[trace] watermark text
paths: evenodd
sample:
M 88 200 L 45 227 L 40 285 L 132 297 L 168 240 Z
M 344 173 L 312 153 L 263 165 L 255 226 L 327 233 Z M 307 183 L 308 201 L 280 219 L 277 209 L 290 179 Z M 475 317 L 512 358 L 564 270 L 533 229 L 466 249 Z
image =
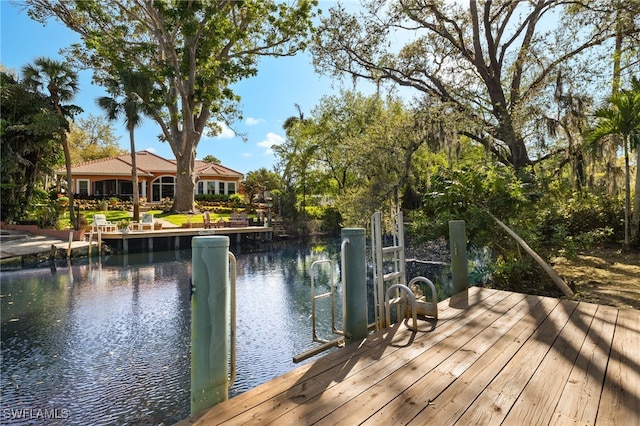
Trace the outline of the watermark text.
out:
M 17 408 L 7 408 L 3 409 L 3 418 L 6 420 L 62 420 L 69 418 L 69 410 L 65 408 L 42 408 L 21 407 Z

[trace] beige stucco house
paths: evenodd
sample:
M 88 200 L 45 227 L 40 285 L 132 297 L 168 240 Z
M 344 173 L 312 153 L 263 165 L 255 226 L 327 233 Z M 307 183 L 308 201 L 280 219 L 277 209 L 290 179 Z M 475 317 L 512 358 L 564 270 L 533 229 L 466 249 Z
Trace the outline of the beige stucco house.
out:
M 73 165 L 72 170 L 73 181 L 72 186 L 74 193 L 80 196 L 115 196 L 125 198 L 133 195 L 131 155 L 125 154 L 120 156 L 106 158 Z M 175 193 L 176 161 L 166 159 L 148 151 L 138 151 L 136 155 L 136 163 L 138 171 L 139 187 L 139 195 L 151 202 L 158 202 L 163 198 L 174 198 Z M 195 163 L 196 186 L 195 194 L 223 194 L 230 195 L 238 192 L 243 178 L 243 174 L 218 164 L 208 163 L 197 159 Z M 66 168 L 61 168 L 55 171 L 58 180 L 66 178 Z

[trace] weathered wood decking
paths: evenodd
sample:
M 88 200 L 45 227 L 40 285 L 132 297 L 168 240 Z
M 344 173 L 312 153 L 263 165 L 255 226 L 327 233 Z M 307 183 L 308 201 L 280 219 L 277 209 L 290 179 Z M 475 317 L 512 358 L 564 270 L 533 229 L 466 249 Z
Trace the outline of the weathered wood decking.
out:
M 412 333 L 403 324 L 368 337 L 222 403 L 196 418 L 187 419 L 179 424 L 257 424 L 396 425 L 400 424 L 459 425 L 640 425 L 640 311 L 472 287 L 469 291 L 467 302 L 458 297 L 439 303 L 440 318 L 432 331 L 428 322 L 420 323 L 425 332 Z

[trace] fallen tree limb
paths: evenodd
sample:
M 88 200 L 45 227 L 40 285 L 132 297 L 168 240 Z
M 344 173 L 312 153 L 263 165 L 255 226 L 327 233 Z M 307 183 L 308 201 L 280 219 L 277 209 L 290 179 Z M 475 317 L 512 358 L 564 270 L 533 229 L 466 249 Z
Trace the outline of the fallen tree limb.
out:
M 517 235 L 514 231 L 488 211 L 485 210 L 494 220 L 497 224 L 507 232 L 545 271 L 550 277 L 556 285 L 563 293 L 566 297 L 572 298 L 574 297 L 574 293 L 559 275 L 555 271 L 551 266 L 547 263 L 532 249 L 528 245 L 524 240 Z

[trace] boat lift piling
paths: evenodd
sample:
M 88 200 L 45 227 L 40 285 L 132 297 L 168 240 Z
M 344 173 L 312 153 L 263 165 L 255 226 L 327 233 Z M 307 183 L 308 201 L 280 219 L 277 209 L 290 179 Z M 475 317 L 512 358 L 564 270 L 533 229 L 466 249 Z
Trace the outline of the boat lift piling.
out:
M 453 220 L 449 222 L 449 233 L 451 257 L 451 267 L 453 287 L 453 295 L 464 292 L 468 292 L 468 265 L 466 239 L 466 229 L 464 220 Z
M 343 241 L 342 248 L 342 268 L 344 272 L 343 281 L 345 295 L 343 300 L 344 330 L 346 342 L 358 341 L 368 336 L 367 299 L 366 274 L 366 237 L 364 228 L 344 228 L 341 233 Z
M 191 328 L 192 347 L 191 352 L 191 395 L 190 410 L 192 415 L 228 399 L 228 392 L 235 376 L 235 259 L 229 251 L 229 236 L 204 236 L 192 238 L 192 286 L 191 307 L 192 311 Z M 230 279 L 230 263 L 232 267 Z

